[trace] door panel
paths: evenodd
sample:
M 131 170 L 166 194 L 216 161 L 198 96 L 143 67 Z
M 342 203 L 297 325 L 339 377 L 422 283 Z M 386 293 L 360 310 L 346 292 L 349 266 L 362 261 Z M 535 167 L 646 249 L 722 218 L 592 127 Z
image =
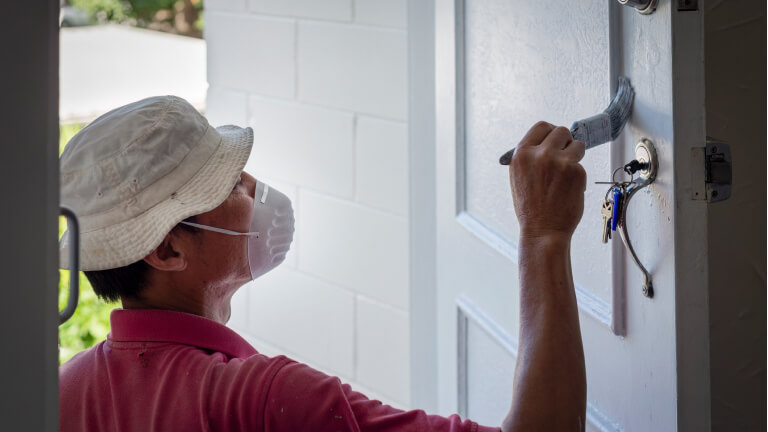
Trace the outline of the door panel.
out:
M 457 90 L 464 93 L 464 119 L 465 131 L 463 151 L 465 185 L 463 210 L 498 237 L 498 242 L 506 242 L 511 250 L 516 250 L 519 229 L 509 194 L 499 197 L 499 191 L 509 190 L 507 171 L 500 168 L 496 158 L 515 144 L 514 137 L 522 137 L 533 123 L 543 119 L 554 124 L 570 126 L 573 121 L 604 111 L 610 100 L 608 22 L 609 5 L 606 1 L 576 2 L 559 1 L 537 2 L 495 0 L 479 2 L 464 2 L 463 21 L 460 16 L 457 25 L 463 26 L 464 41 L 463 48 L 464 80 Z M 588 187 L 585 199 L 585 220 L 574 235 L 575 252 L 573 256 L 574 279 L 583 294 L 590 294 L 607 310 L 612 300 L 612 272 L 611 247 L 595 241 L 601 237 L 600 209 L 606 187 Z M 592 181 L 609 181 L 610 165 L 610 146 L 603 146 L 590 151 L 583 161 Z M 603 23 L 603 25 L 584 25 L 584 23 Z
M 458 311 L 458 386 L 458 411 L 481 424 L 496 424 L 509 409 L 508 402 L 512 397 L 512 389 L 517 350 L 516 339 L 510 335 L 500 326 L 488 318 L 469 296 L 463 296 L 457 299 Z

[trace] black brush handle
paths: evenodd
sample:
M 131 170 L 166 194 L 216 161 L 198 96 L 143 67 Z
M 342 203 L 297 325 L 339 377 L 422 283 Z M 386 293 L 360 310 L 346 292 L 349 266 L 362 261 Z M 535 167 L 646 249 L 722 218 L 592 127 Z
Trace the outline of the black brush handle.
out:
M 509 165 L 514 154 L 515 150 L 515 148 L 512 149 L 506 152 L 500 157 L 499 162 L 502 165 Z
M 585 143 L 587 149 L 588 149 L 594 146 L 590 143 L 589 143 L 577 127 L 577 123 L 576 122 L 570 130 L 574 140 L 580 140 Z M 506 166 L 510 164 L 513 156 L 514 156 L 515 148 L 512 149 L 504 153 L 499 159 L 499 163 Z

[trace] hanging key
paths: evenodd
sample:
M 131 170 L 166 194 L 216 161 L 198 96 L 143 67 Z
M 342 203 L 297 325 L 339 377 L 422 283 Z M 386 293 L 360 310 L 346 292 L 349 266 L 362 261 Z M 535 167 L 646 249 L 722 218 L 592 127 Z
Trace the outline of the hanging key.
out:
M 610 238 L 611 240 L 611 222 L 613 214 L 613 202 L 609 200 L 604 200 L 602 206 L 601 211 L 603 222 L 602 243 L 606 244 Z
M 611 220 L 611 231 L 616 231 L 618 224 L 619 226 L 620 218 L 622 213 L 621 208 L 623 204 L 623 188 L 616 186 L 612 190 L 613 196 L 613 202 Z

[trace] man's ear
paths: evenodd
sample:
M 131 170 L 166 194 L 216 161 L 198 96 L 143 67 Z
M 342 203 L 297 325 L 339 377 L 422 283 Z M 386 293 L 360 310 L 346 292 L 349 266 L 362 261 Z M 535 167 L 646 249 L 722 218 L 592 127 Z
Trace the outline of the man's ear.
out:
M 185 253 L 179 248 L 174 246 L 174 240 L 179 240 L 173 236 L 173 232 L 167 234 L 159 246 L 143 259 L 146 263 L 157 270 L 166 271 L 182 271 L 186 269 L 188 264 Z

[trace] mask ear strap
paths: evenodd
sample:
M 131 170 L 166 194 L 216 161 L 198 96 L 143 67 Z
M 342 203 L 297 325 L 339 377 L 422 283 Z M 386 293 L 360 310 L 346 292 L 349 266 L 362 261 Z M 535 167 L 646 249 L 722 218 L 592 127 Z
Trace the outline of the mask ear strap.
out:
M 264 190 L 261 198 L 260 201 L 262 204 L 266 203 L 266 201 L 269 191 L 269 186 L 266 184 L 264 184 Z
M 253 236 L 259 237 L 259 232 L 248 232 L 244 233 L 218 228 L 186 221 L 182 221 L 179 223 L 211 231 L 230 235 Z

